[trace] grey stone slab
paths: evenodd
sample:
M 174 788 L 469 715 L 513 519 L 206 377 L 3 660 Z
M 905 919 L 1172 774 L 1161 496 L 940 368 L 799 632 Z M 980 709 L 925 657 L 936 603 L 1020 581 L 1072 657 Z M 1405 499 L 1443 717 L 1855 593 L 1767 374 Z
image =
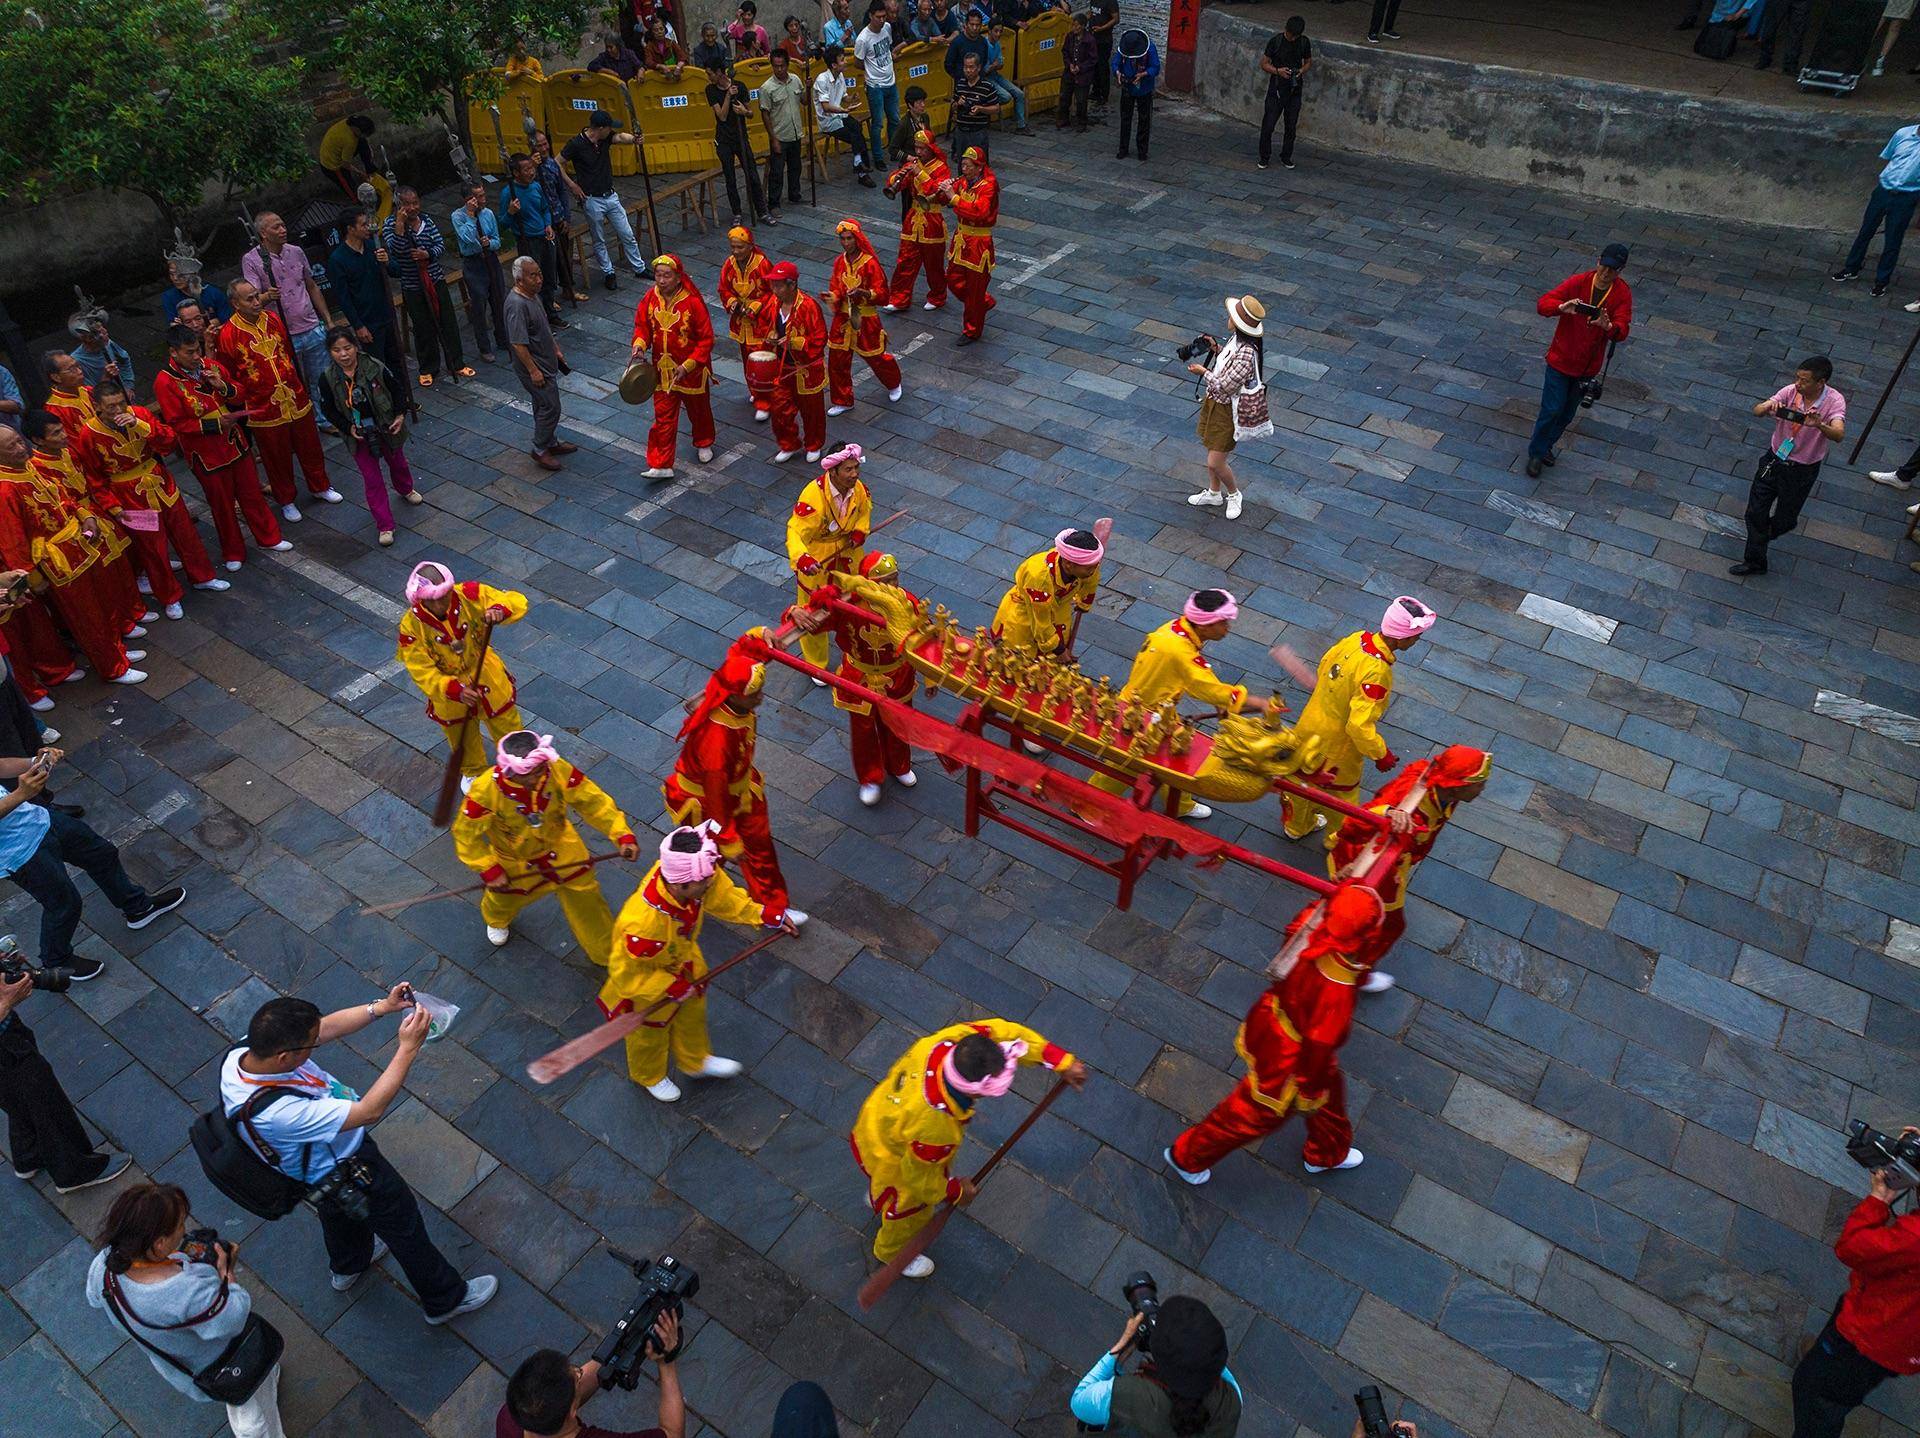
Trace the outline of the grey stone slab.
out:
M 1538 1288 L 1553 1248 L 1547 1240 L 1424 1177 L 1416 1177 L 1393 1220 L 1394 1228 L 1500 1286 L 1530 1299 Z
M 1363 1298 L 1336 1351 L 1347 1360 L 1363 1365 L 1380 1379 L 1471 1432 L 1490 1431 L 1512 1379 L 1504 1370 L 1432 1328 L 1414 1320 L 1382 1300 L 1370 1296 Z
M 1518 1160 L 1510 1163 L 1490 1204 L 1494 1211 L 1622 1276 L 1634 1274 L 1649 1233 L 1645 1223 Z
M 1321 1201 L 1296 1244 L 1299 1252 L 1360 1284 L 1368 1292 L 1381 1296 L 1402 1310 L 1427 1321 L 1436 1321 L 1456 1275 L 1452 1265 L 1338 1202 Z
M 1648 1239 L 1642 1261 L 1633 1279 L 1638 1286 L 1671 1305 L 1780 1359 L 1795 1353 L 1808 1302 L 1739 1269 L 1727 1261 L 1658 1231 Z
M 1474 1079 L 1463 1077 L 1454 1087 L 1441 1117 L 1469 1134 L 1502 1149 L 1529 1164 L 1572 1182 L 1578 1175 L 1589 1141 L 1586 1135 Z
M 1450 1296 L 1437 1324 L 1443 1333 L 1584 1411 L 1596 1396 L 1606 1361 L 1606 1350 L 1599 1342 L 1547 1315 L 1523 1299 L 1473 1279 L 1465 1279 Z

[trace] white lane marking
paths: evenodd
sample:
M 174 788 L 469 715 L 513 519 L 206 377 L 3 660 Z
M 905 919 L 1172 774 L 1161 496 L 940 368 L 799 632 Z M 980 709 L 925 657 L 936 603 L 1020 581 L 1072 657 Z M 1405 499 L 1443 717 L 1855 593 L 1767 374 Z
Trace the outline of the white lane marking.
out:
M 742 441 L 720 454 L 708 465 L 696 467 L 688 477 L 665 483 L 650 499 L 634 506 L 625 513 L 625 519 L 637 524 L 668 505 L 679 496 L 699 486 L 703 476 L 723 471 L 735 461 L 752 449 L 751 441 Z
M 331 696 L 335 703 L 350 703 L 370 692 L 381 683 L 396 676 L 404 670 L 404 666 L 397 658 L 379 666 L 376 670 L 365 673 L 337 689 Z
M 532 412 L 530 402 L 474 380 L 467 380 L 458 387 L 465 392 L 490 402 L 496 407 L 509 409 L 531 416 Z M 632 443 L 627 438 L 596 426 L 568 418 L 563 414 L 561 424 L 565 430 L 580 434 L 606 445 L 626 446 Z
M 1920 719 L 1858 698 L 1833 691 L 1821 690 L 1817 694 L 1813 708 L 1816 714 L 1832 718 L 1890 739 L 1920 746 Z
M 1531 498 L 1516 495 L 1497 489 L 1490 492 L 1485 501 L 1485 506 L 1497 512 L 1562 531 L 1566 530 L 1574 516 L 1572 512 Z
M 921 331 L 897 353 L 896 358 L 904 358 L 911 355 L 930 341 L 932 337 L 931 332 Z
M 188 805 L 188 796 L 179 790 L 171 790 L 155 802 L 145 813 L 136 815 L 114 830 L 109 839 L 116 847 L 124 845 L 134 837 L 148 829 L 158 827 Z
M 1003 281 L 1002 288 L 1014 288 L 1030 282 L 1041 273 L 1077 251 L 1078 245 L 1072 242 L 1063 245 L 1045 257 L 1025 261 L 1026 267 L 1021 273 Z
M 1137 213 L 1142 212 L 1164 198 L 1168 191 L 1162 188 L 1157 188 L 1145 194 L 1128 206 L 1129 211 Z
M 405 607 L 364 586 L 326 565 L 303 555 L 297 550 L 287 552 L 264 551 L 265 557 L 289 569 L 352 604 L 391 624 L 397 624 L 405 612 Z
M 1618 625 L 1618 621 L 1533 593 L 1528 593 L 1516 610 L 1520 616 L 1604 644 L 1609 643 Z

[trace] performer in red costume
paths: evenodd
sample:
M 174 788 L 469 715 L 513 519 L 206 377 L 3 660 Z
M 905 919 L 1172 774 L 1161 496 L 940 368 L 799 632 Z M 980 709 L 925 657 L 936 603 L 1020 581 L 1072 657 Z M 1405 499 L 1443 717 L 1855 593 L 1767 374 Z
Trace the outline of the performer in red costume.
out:
M 826 441 L 827 333 L 825 318 L 817 299 L 799 289 L 797 266 L 784 260 L 767 271 L 771 293 L 764 305 L 781 363 L 773 397 L 772 426 L 779 449 L 772 462 L 783 463 L 804 449 L 809 462 L 818 462 Z
M 58 494 L 69 517 L 98 531 L 99 563 L 89 568 L 89 586 L 96 588 L 108 613 L 115 616 L 118 632 L 126 638 L 145 637 L 143 625 L 159 619 L 158 611 L 149 610 L 145 598 L 138 592 L 128 538 L 120 526 L 107 516 L 111 505 L 101 499 L 99 479 L 83 470 L 77 458 L 70 431 L 61 423 L 39 428 L 22 421 L 30 446 L 28 464 L 48 496 Z
M 927 271 L 928 298 L 923 308 L 937 311 L 946 301 L 946 230 L 937 193 L 950 176 L 950 169 L 930 130 L 916 132 L 914 153 L 886 180 L 885 193 L 891 196 L 904 190 L 910 194 L 910 204 L 903 222 L 901 241 L 886 308 L 890 313 L 906 309 L 911 303 L 916 277 L 923 265 Z
M 154 380 L 155 397 L 164 421 L 175 433 L 179 444 L 209 503 L 226 569 L 238 572 L 245 558 L 245 544 L 239 516 L 243 514 L 258 546 L 278 552 L 291 550 L 261 488 L 260 478 L 246 443 L 244 404 L 230 375 L 216 358 L 206 354 L 202 337 L 177 324 L 168 333 L 169 361 Z
M 859 354 L 888 392 L 889 402 L 897 402 L 904 393 L 898 359 L 887 350 L 887 334 L 879 318 L 878 304 L 888 296 L 888 280 L 884 267 L 858 220 L 846 218 L 835 227 L 843 252 L 834 260 L 827 297 L 832 306 L 828 354 L 830 389 L 829 417 L 851 410 L 854 403 L 853 356 Z
M 948 182 L 941 192 L 944 202 L 952 204 L 956 221 L 947 274 L 948 287 L 963 300 L 963 329 L 956 343 L 964 346 L 980 339 L 987 313 L 996 303 L 988 291 L 995 255 L 993 231 L 998 215 L 998 184 L 981 149 L 971 146 L 962 154 L 959 180 Z
M 296 458 L 313 497 L 327 503 L 340 503 L 343 498 L 330 480 L 309 394 L 306 390 L 288 334 L 277 315 L 266 311 L 259 289 L 244 280 L 228 287 L 234 314 L 221 328 L 217 346 L 220 360 L 234 378 L 244 398 L 251 433 L 276 502 L 289 522 L 300 520 L 294 472 Z
M 1406 929 L 1404 907 L 1413 868 L 1427 856 L 1439 834 L 1459 806 L 1480 796 L 1493 769 L 1489 752 L 1458 744 L 1443 751 L 1436 759 L 1411 762 L 1383 786 L 1366 808 L 1382 815 L 1401 806 L 1418 786 L 1424 793 L 1409 815 L 1403 854 L 1391 873 L 1377 885 L 1385 910 L 1382 926 L 1364 959 L 1363 993 L 1379 993 L 1394 987 L 1394 977 L 1376 968 Z M 1335 880 L 1364 878 L 1358 866 L 1364 852 L 1380 831 L 1348 819 L 1338 830 L 1328 858 L 1329 873 Z
M 1254 1143 L 1281 1127 L 1292 1113 L 1301 1112 L 1308 1128 L 1302 1161 L 1308 1174 L 1357 1167 L 1364 1157 L 1352 1144 L 1337 1053 L 1349 1035 L 1364 957 L 1375 941 L 1385 912 L 1378 895 L 1361 884 L 1344 884 L 1327 898 L 1297 915 L 1286 932 L 1290 940 L 1318 910 L 1319 920 L 1286 977 L 1271 984 L 1249 1010 L 1235 1043 L 1248 1072 L 1202 1121 L 1183 1132 L 1163 1155 L 1178 1177 L 1193 1185 L 1207 1182 L 1212 1164 L 1237 1148 Z
M 871 703 L 835 688 L 832 702 L 849 716 L 851 756 L 862 804 L 871 807 L 880 803 L 885 779 L 890 775 L 904 788 L 917 785 L 910 746 L 893 732 Z M 891 642 L 885 626 L 867 625 L 836 611 L 832 625 L 842 658 L 837 674 L 896 701 L 911 703 L 915 686 L 914 671 L 900 649 Z M 898 563 L 893 554 L 876 551 L 867 553 L 859 564 L 860 575 L 876 582 L 899 587 Z M 901 589 L 916 611 L 922 607 L 918 597 Z
M 748 228 L 736 225 L 727 232 L 730 255 L 720 268 L 718 296 L 729 317 L 728 335 L 737 343 L 744 368 L 751 352 L 772 348 L 772 335 L 765 323 L 765 311 L 768 298 L 767 272 L 773 267 Z M 754 395 L 755 419 L 764 421 L 770 416 L 760 397 Z
M 644 352 L 650 354 L 657 371 L 653 398 L 655 418 L 647 440 L 648 478 L 672 479 L 681 404 L 687 409 L 692 440 L 701 463 L 711 462 L 716 435 L 710 399 L 714 334 L 707 306 L 676 254 L 662 254 L 653 261 L 654 285 L 641 299 L 636 309 L 631 363 L 637 363 Z
M 768 646 L 764 630 L 756 628 L 736 640 L 678 733 L 684 747 L 661 790 L 667 813 L 677 826 L 695 827 L 709 820 L 719 827 L 715 836 L 724 857 L 737 862 L 750 898 L 763 906 L 767 924 L 777 924 L 783 915 L 797 927 L 809 917 L 787 903 L 787 887 L 772 837 L 763 779 L 754 762 L 756 723 L 754 712 L 762 701 Z

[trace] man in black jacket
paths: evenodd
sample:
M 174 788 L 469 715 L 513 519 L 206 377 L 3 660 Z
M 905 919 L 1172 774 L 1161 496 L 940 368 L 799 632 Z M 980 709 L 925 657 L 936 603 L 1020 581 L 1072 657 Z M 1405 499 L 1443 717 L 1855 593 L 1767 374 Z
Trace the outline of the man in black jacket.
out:
M 342 239 L 328 257 L 328 276 L 340 314 L 352 326 L 361 345 L 380 359 L 386 371 L 388 386 L 398 409 L 410 406 L 405 355 L 396 333 L 394 307 L 388 286 L 385 251 L 376 248 L 370 212 L 359 208 L 349 214 L 343 224 Z

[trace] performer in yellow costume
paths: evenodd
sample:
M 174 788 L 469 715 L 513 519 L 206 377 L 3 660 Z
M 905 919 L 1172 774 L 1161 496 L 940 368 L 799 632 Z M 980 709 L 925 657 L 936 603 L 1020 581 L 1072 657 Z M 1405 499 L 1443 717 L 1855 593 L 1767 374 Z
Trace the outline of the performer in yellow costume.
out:
M 1266 712 L 1268 700 L 1251 695 L 1245 685 L 1230 685 L 1219 678 L 1202 652 L 1203 645 L 1226 637 L 1239 610 L 1233 594 L 1221 589 L 1202 589 L 1190 595 L 1180 616 L 1150 633 L 1139 650 L 1121 695 L 1122 700 L 1157 712 L 1185 697 L 1233 715 L 1249 709 Z M 1211 817 L 1211 807 L 1181 794 L 1180 816 L 1195 819 Z M 1124 792 L 1120 782 L 1099 775 L 1091 782 L 1111 792 Z
M 463 724 L 471 706 L 496 742 L 522 727 L 514 682 L 497 649 L 489 644 L 481 673 L 480 639 L 481 627 L 515 623 L 525 616 L 529 604 L 524 595 L 471 581 L 456 585 L 450 571 L 435 562 L 422 562 L 410 573 L 405 591 L 409 606 L 399 623 L 397 657 L 427 698 L 427 715 L 441 726 L 451 748 L 460 741 Z M 465 726 L 466 739 L 459 764 L 469 783 L 489 767 L 479 725 Z
M 866 486 L 860 480 L 862 448 L 853 443 L 821 457 L 821 474 L 804 488 L 787 521 L 787 552 L 797 580 L 797 603 L 804 604 L 814 590 L 839 575 L 858 573 L 866 537 L 872 526 L 872 500 Z M 800 647 L 803 657 L 816 667 L 826 668 L 831 653 L 827 629 L 801 635 Z
M 1063 1074 L 1077 1087 L 1085 1082 L 1086 1068 L 1073 1055 L 1032 1030 L 1003 1019 L 987 1018 L 943 1028 L 910 1046 L 865 1100 L 850 1137 L 854 1158 L 869 1182 L 869 1201 L 880 1222 L 872 1252 L 884 1265 L 895 1257 L 944 1200 L 964 1206 L 976 1191 L 971 1181 L 949 1173 L 981 1097 L 1004 1097 L 1013 1084 L 1018 1064 L 1037 1064 Z M 903 1270 L 906 1277 L 923 1278 L 933 1272 L 933 1262 L 922 1254 Z
M 750 898 L 720 867 L 721 855 L 713 836 L 715 824 L 676 828 L 660 845 L 658 861 L 620 912 L 611 943 L 609 973 L 597 1000 L 609 1019 L 668 997 L 675 1001 L 625 1038 L 630 1076 L 660 1102 L 675 1102 L 682 1091 L 667 1075 L 668 1055 L 683 1072 L 701 1077 L 730 1078 L 743 1071 L 740 1062 L 712 1054 L 708 1035 L 704 991 L 696 986 L 709 972 L 698 942 L 707 916 L 735 925 L 795 930 L 786 918 Z
M 1294 730 L 1302 740 L 1314 735 L 1322 741 L 1321 769 L 1300 779 L 1351 803 L 1356 794 L 1365 759 L 1372 759 L 1381 771 L 1392 771 L 1399 762 L 1376 730 L 1390 703 L 1395 654 L 1412 647 L 1437 620 L 1437 615 L 1417 599 L 1401 596 L 1388 605 L 1378 631 L 1360 631 L 1339 641 L 1324 654 L 1318 667 L 1315 687 Z M 1304 799 L 1285 794 L 1282 805 L 1286 836 L 1298 839 L 1327 824 L 1332 815 Z M 1338 836 L 1338 823 L 1329 830 L 1327 844 L 1330 849 Z
M 1072 627 L 1076 616 L 1092 609 L 1105 545 L 1090 531 L 1078 529 L 1062 530 L 1050 549 L 1033 554 L 1021 563 L 994 616 L 992 632 L 997 643 L 1031 656 L 1069 656 Z
M 512 918 L 533 901 L 555 891 L 576 941 L 592 961 L 605 965 L 611 941 L 612 916 L 571 815 L 576 813 L 614 842 L 628 861 L 638 857 L 638 844 L 625 815 L 606 793 L 552 749 L 551 738 L 520 729 L 499 741 L 495 766 L 474 781 L 455 818 L 452 830 L 457 857 L 486 883 L 480 906 L 489 941 L 497 947 L 508 943 Z

